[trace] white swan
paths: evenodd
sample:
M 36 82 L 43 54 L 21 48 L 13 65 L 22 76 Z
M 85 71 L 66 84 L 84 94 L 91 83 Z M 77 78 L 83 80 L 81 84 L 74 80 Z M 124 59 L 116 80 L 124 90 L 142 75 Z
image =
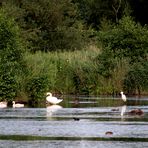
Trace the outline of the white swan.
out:
M 63 99 L 57 99 L 55 96 L 54 98 L 50 92 L 48 92 L 47 95 L 46 100 L 50 103 L 55 105 L 56 104 L 60 103 Z
M 16 103 L 14 102 L 16 101 L 12 101 L 13 105 L 13 108 L 19 108 L 24 107 L 24 104 Z
M 0 108 L 6 108 L 7 106 L 7 102 L 5 101 L 1 101 L 0 104 Z
M 124 95 L 122 91 L 119 93 L 121 93 L 121 97 L 124 102 L 128 101 L 127 100 L 126 96 Z

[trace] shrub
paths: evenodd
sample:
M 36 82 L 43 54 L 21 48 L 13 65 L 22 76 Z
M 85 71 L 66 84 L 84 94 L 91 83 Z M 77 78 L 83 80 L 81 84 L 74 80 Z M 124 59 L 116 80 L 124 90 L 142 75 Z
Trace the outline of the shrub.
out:
M 98 34 L 98 41 L 101 42 L 103 49 L 102 54 L 98 56 L 98 68 L 99 74 L 101 74 L 104 78 L 108 76 L 108 77 L 112 75 L 118 63 L 120 63 L 124 60 L 126 60 L 131 68 L 129 72 L 125 75 L 124 75 L 125 80 L 124 84 L 126 88 L 129 92 L 138 89 L 139 92 L 144 89 L 144 86 L 146 89 L 146 81 L 141 80 L 141 76 L 145 77 L 146 72 L 143 64 L 138 64 L 143 62 L 144 59 L 147 63 L 148 39 L 148 30 L 146 26 L 142 26 L 138 23 L 134 22 L 132 18 L 129 16 L 125 16 L 127 17 L 124 17 L 120 20 L 118 25 L 114 25 L 111 29 L 100 31 Z M 143 67 L 142 69 L 139 67 Z
M 127 74 L 125 78 L 124 83 L 125 90 L 129 92 L 136 93 L 138 92 L 139 95 L 142 93 L 140 92 L 148 89 L 148 78 L 147 80 L 148 72 L 148 62 L 143 62 L 145 63 L 137 63 L 133 65 L 132 66 L 128 73 Z
M 112 73 L 115 68 L 116 64 L 116 61 L 113 55 L 113 53 L 108 50 L 105 50 L 101 53 L 103 54 L 99 54 L 96 59 L 98 67 L 98 73 L 103 76 L 103 77 L 108 78 L 112 77 Z
M 135 62 L 140 61 L 144 58 L 146 58 L 148 49 L 147 44 L 148 46 L 148 39 L 147 41 L 148 35 L 148 31 L 146 26 L 143 27 L 139 24 L 138 23 L 136 24 L 131 17 L 127 16 L 128 17 L 123 17 L 119 22 L 119 24 L 113 27 L 112 28 L 112 29 L 105 31 L 100 31 L 98 34 L 98 40 L 102 43 L 105 50 L 109 50 L 115 55 L 113 56 L 118 58 L 118 60 L 119 60 L 123 58 L 127 58 L 127 56 L 130 60 L 131 65 L 132 64 Z
M 25 72 L 25 66 L 24 68 L 25 63 L 23 59 L 23 49 L 20 43 L 19 29 L 11 18 L 6 17 L 3 12 L 4 11 L 0 11 L 0 99 L 4 99 L 11 100 L 15 98 L 17 94 L 19 87 L 20 79 L 19 79 L 21 75 Z
M 42 75 L 34 77 L 28 82 L 27 87 L 27 89 L 26 87 L 29 96 L 30 98 L 30 104 L 38 104 L 39 102 L 40 101 L 44 99 L 45 93 L 47 91 L 48 85 L 48 79 L 45 75 Z

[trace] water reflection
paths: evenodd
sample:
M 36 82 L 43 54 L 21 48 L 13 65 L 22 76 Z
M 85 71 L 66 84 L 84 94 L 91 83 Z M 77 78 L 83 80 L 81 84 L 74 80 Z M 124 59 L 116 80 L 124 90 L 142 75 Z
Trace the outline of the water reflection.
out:
M 126 111 L 127 106 L 125 105 L 124 104 L 121 108 L 121 117 L 123 117 L 123 116 Z
M 63 107 L 59 105 L 50 105 L 46 107 L 47 114 L 47 118 L 49 116 L 51 116 L 57 111 L 60 109 L 64 108 Z
M 128 143 L 134 142 L 137 147 L 136 142 L 145 142 L 144 147 L 148 146 L 148 99 L 137 101 L 136 106 L 133 99 L 124 106 L 120 98 L 105 99 L 92 97 L 94 98 L 71 98 L 67 99 L 65 98 L 61 105 L 51 105 L 46 107 L 40 108 L 10 108 L 0 109 L 0 144 L 4 143 L 4 140 L 6 140 L 6 147 L 11 147 L 12 141 L 14 145 L 21 146 L 23 139 L 25 147 L 33 147 L 33 143 L 38 141 L 40 143 L 36 143 L 36 147 L 40 147 L 42 142 L 42 147 L 70 147 L 98 147 L 99 142 L 103 143 L 102 147 L 106 147 L 108 143 L 112 143 L 108 147 L 116 147 L 116 144 L 123 143 L 118 147 L 123 146 L 127 147 L 131 144 Z M 128 114 L 131 110 L 136 109 L 140 109 L 144 111 L 144 115 L 138 118 L 134 116 Z M 113 132 L 112 136 L 109 137 L 105 134 L 107 130 Z M 140 144 L 139 147 L 142 147 Z

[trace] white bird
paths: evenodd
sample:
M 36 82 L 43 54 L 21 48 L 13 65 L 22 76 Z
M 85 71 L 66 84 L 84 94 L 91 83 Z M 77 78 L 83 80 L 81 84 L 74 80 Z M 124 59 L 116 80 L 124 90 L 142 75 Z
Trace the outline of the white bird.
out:
M 126 96 L 124 95 L 122 91 L 121 92 L 121 97 L 124 102 L 128 101 L 127 100 Z
M 46 100 L 50 103 L 55 105 L 56 104 L 60 103 L 63 99 L 57 99 L 55 96 L 54 98 L 50 92 L 47 92 L 47 95 Z
M 0 108 L 6 108 L 7 106 L 7 102 L 5 101 L 1 101 L 0 104 Z
M 24 107 L 24 104 L 16 103 L 14 102 L 16 101 L 12 101 L 13 105 L 13 108 L 19 108 Z

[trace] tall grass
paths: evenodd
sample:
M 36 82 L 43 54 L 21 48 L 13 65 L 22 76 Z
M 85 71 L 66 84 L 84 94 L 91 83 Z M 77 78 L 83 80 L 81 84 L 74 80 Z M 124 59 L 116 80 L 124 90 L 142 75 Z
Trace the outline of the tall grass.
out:
M 129 70 L 130 67 L 127 59 L 123 59 L 125 60 L 118 61 L 116 64 L 116 66 L 112 73 L 112 76 L 108 78 L 105 78 L 101 76 L 100 77 L 99 82 L 100 80 L 100 85 L 96 86 L 98 87 L 97 90 L 98 94 L 110 94 L 115 95 L 119 94 L 120 91 L 123 91 L 124 87 L 124 82 L 125 76 Z
M 123 80 L 128 68 L 126 61 L 122 61 L 122 63 L 118 63 L 117 68 L 114 69 L 113 75 L 110 79 L 106 79 L 102 76 L 98 74 L 98 65 L 96 61 L 95 62 L 96 58 L 100 53 L 100 49 L 99 49 L 95 47 L 91 46 L 86 49 L 78 51 L 68 52 L 50 52 L 48 53 L 38 52 L 34 54 L 26 54 L 25 58 L 27 62 L 27 64 L 29 71 L 27 77 L 26 75 L 25 84 L 26 86 L 31 85 L 33 88 L 30 89 L 30 91 L 39 91 L 42 89 L 42 93 L 41 97 L 43 97 L 43 92 L 46 93 L 43 91 L 49 91 L 57 93 L 68 94 L 85 94 L 89 95 L 108 94 L 112 94 L 113 92 L 117 92 L 121 90 L 123 86 Z M 35 84 L 34 83 L 36 82 L 32 81 L 33 85 L 32 86 L 29 82 L 33 79 L 33 81 L 35 77 L 36 79 L 34 80 L 39 82 Z M 39 78 L 43 76 L 44 76 L 48 79 L 44 79 L 44 81 L 39 80 Z M 43 85 L 42 83 L 47 83 L 47 85 Z M 44 86 L 45 87 L 46 86 L 47 87 L 43 89 Z

